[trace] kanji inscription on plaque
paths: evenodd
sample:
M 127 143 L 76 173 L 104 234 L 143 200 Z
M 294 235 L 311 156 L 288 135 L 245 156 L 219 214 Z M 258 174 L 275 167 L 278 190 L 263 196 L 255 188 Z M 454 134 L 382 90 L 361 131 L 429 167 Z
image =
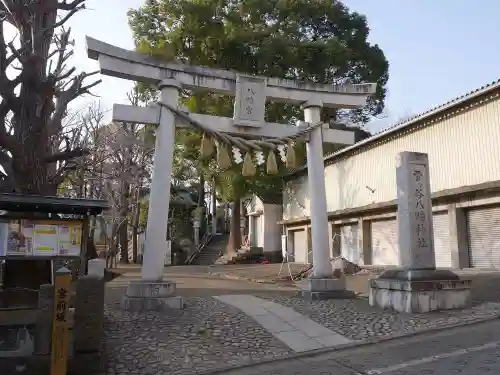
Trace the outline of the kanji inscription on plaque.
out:
M 264 121 L 265 114 L 266 90 L 266 78 L 241 75 L 237 75 L 236 86 L 234 116 L 235 126 L 241 126 L 260 127 Z

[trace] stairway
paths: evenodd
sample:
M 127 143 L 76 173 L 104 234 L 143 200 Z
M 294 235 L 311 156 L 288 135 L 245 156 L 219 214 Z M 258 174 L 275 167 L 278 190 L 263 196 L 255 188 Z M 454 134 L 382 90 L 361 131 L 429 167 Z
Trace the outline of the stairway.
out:
M 228 234 L 219 235 L 213 236 L 211 240 L 205 248 L 201 252 L 196 255 L 191 264 L 194 265 L 210 265 L 215 264 L 216 260 L 219 259 L 221 251 L 226 247 L 228 239 Z

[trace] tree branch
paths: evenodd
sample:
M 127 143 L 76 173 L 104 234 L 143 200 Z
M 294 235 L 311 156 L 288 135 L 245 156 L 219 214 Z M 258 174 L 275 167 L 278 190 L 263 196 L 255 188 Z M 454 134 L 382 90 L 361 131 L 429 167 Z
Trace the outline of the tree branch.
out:
M 58 3 L 58 9 L 68 11 L 70 11 L 74 9 L 80 5 L 81 4 L 85 2 L 85 0 L 73 0 L 73 1 L 68 3 L 68 1 L 66 0 L 63 1 Z
M 69 103 L 77 97 L 89 92 L 89 90 L 102 82 L 102 80 L 98 80 L 88 85 L 83 86 L 83 82 L 86 78 L 99 73 L 97 70 L 97 72 L 85 73 L 81 73 L 72 79 L 69 88 L 65 90 L 61 89 L 56 89 L 55 95 L 57 99 L 56 107 L 48 125 L 48 135 L 55 135 L 61 128 L 61 123 Z
M 51 163 L 63 161 L 67 161 L 76 158 L 89 155 L 90 151 L 88 149 L 76 148 L 78 149 L 71 150 L 55 153 L 46 157 L 45 156 L 44 162 L 47 163 Z
M 51 28 L 55 29 L 62 26 L 77 12 L 81 10 L 85 9 L 85 5 L 83 2 L 86 0 L 81 0 L 80 3 L 82 4 L 77 4 L 71 9 L 69 11 L 61 20 L 55 23 Z M 60 7 L 57 9 L 61 9 Z

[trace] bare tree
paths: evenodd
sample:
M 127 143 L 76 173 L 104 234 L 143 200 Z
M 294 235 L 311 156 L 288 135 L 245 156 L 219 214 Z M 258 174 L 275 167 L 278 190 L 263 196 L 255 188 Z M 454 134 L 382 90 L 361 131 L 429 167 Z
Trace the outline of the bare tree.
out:
M 69 65 L 73 44 L 69 30 L 63 29 L 66 22 L 77 12 L 84 9 L 85 0 L 3 0 L 0 4 L 0 99 L 0 164 L 3 170 L 2 176 L 2 189 L 27 194 L 55 195 L 58 186 L 75 167 L 74 158 L 86 154 L 86 150 L 79 148 L 72 148 L 71 138 L 63 133 L 63 120 L 67 113 L 68 105 L 76 98 L 87 93 L 101 81 L 87 82 L 87 79 L 98 72 L 75 74 L 76 70 Z M 7 287 L 14 286 L 36 287 L 45 282 L 50 274 L 50 263 L 35 260 L 29 261 L 7 260 L 6 265 L 4 282 Z M 12 26 L 16 34 L 12 41 L 6 38 L 5 30 L 8 25 Z
M 109 150 L 108 159 L 106 165 L 109 169 L 109 174 L 114 183 L 109 185 L 113 191 L 114 201 L 118 209 L 118 214 L 114 223 L 121 252 L 121 262 L 128 263 L 128 251 L 129 225 L 132 229 L 132 238 L 136 238 L 137 234 L 140 209 L 141 190 L 149 184 L 150 170 L 150 164 L 152 156 L 153 144 L 150 134 L 153 130 L 141 125 L 126 123 L 108 125 L 111 136 L 108 144 Z M 135 261 L 137 257 L 137 242 L 134 240 L 132 252 Z
M 64 132 L 62 135 L 66 144 L 70 144 L 73 148 L 86 150 L 84 155 L 74 158 L 71 162 L 72 168 L 67 167 L 64 179 L 59 186 L 58 195 L 75 198 L 102 199 L 107 199 L 105 191 L 104 181 L 105 181 L 104 167 L 108 155 L 106 153 L 108 139 L 105 127 L 104 119 L 105 113 L 99 102 L 95 101 L 83 108 L 70 112 L 70 115 L 66 117 L 67 121 L 63 128 Z
M 68 173 L 59 190 L 60 194 L 70 197 L 100 199 L 107 199 L 111 207 L 103 216 L 103 220 L 93 220 L 91 228 L 99 227 L 101 233 L 107 233 L 106 242 L 109 247 L 108 255 L 112 258 L 117 254 L 117 249 L 122 248 L 121 259 L 125 263 L 128 259 L 128 240 L 131 234 L 133 241 L 132 249 L 134 261 L 137 261 L 137 234 L 139 222 L 141 193 L 149 183 L 150 167 L 154 142 L 153 129 L 138 124 L 120 123 L 103 124 L 104 112 L 98 102 L 94 102 L 71 117 L 73 121 L 65 127 L 71 135 L 78 134 L 79 138 L 72 143 L 76 147 L 87 150 L 88 154 L 75 158 L 72 162 L 74 169 Z M 133 92 L 128 96 L 133 105 L 139 105 L 138 97 Z M 94 233 L 92 228 L 89 238 L 94 239 Z M 80 130 L 71 132 L 75 128 Z
M 24 193 L 54 195 L 58 185 L 75 166 L 70 162 L 74 157 L 84 154 L 85 150 L 78 148 L 72 149 L 67 137 L 63 136 L 63 119 L 67 113 L 68 104 L 79 96 L 89 93 L 90 89 L 98 84 L 99 80 L 86 84 L 86 79 L 97 72 L 75 74 L 75 68 L 67 66 L 73 53 L 69 30 L 64 29 L 65 23 L 77 12 L 84 9 L 85 0 L 62 1 L 58 0 L 4 0 L 0 5 L 0 118 L 5 126 L 0 126 L 0 162 L 5 172 L 4 180 L 9 189 Z M 4 30 L 6 23 L 12 25 L 17 33 L 15 40 L 6 40 Z M 18 73 L 10 79 L 8 74 L 14 68 Z

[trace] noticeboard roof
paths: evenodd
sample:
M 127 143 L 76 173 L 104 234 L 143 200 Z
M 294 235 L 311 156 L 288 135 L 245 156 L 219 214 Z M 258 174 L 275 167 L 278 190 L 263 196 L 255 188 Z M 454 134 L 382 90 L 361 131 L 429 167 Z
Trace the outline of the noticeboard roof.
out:
M 100 200 L 77 199 L 29 195 L 13 194 L 0 194 L 0 210 L 11 212 L 24 212 L 43 213 L 66 214 L 89 215 L 95 215 L 99 214 L 110 207 L 107 201 Z

